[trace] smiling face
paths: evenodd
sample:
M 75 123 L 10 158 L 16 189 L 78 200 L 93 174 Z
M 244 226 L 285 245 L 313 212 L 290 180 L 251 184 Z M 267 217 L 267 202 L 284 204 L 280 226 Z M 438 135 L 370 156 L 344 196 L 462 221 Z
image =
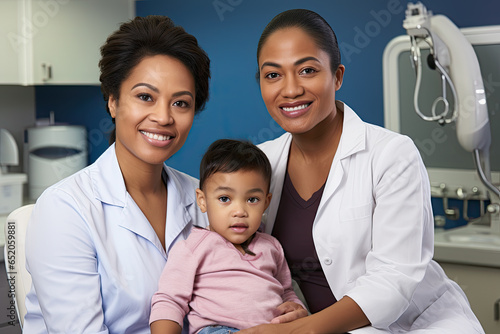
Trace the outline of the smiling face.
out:
M 259 55 L 260 85 L 262 97 L 270 114 L 277 123 L 286 131 L 296 134 L 306 133 L 314 129 L 318 124 L 331 121 L 335 118 L 336 113 L 335 100 L 335 91 L 341 87 L 344 69 L 341 64 L 333 76 L 330 66 L 330 58 L 328 54 L 317 46 L 313 38 L 299 28 L 293 27 L 280 29 L 272 33 L 263 45 Z
M 177 59 L 163 55 L 157 55 L 144 58 L 131 72 L 129 76 L 121 85 L 119 101 L 111 95 L 108 103 L 111 115 L 115 119 L 116 127 L 116 153 L 119 161 L 126 161 L 134 165 L 141 164 L 160 165 L 180 149 L 185 142 L 193 122 L 195 102 L 195 86 L 193 77 L 187 67 Z
M 204 184 L 204 190 L 197 189 L 197 202 L 202 212 L 207 212 L 211 230 L 216 232 L 235 245 L 242 253 L 245 253 L 240 245 L 252 236 L 258 229 L 261 223 L 262 215 L 267 208 L 270 202 L 271 196 L 268 192 L 268 184 L 261 172 L 252 170 L 240 170 L 230 173 L 217 172 L 208 177 Z

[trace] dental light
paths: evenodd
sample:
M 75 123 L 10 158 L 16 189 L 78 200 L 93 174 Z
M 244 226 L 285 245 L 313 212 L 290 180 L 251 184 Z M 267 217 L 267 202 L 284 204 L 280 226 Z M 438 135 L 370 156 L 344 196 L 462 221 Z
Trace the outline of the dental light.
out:
M 465 150 L 473 153 L 474 160 L 478 174 L 483 184 L 500 200 L 500 190 L 491 182 L 489 152 L 491 139 L 490 126 L 486 101 L 486 96 L 478 60 L 471 44 L 453 22 L 443 15 L 433 15 L 420 1 L 415 4 L 409 3 L 406 12 L 406 17 L 403 23 L 411 42 L 411 58 L 413 67 L 416 73 L 416 82 L 414 96 L 414 104 L 415 110 L 420 117 L 427 121 L 435 121 L 442 125 L 455 122 L 458 141 Z M 436 70 L 441 75 L 442 89 L 442 96 L 437 98 L 432 105 L 430 113 L 425 114 L 420 111 L 418 100 L 422 74 L 422 63 L 420 45 L 424 43 L 428 45 L 430 53 L 426 61 L 429 67 Z M 494 216 L 498 216 L 500 206 L 497 200 L 488 207 L 488 212 Z M 447 86 L 451 91 L 453 98 L 453 111 L 450 110 L 450 103 L 447 98 Z M 500 233 L 500 223 L 495 222 L 495 230 Z M 438 113 L 438 107 L 442 103 L 442 111 Z

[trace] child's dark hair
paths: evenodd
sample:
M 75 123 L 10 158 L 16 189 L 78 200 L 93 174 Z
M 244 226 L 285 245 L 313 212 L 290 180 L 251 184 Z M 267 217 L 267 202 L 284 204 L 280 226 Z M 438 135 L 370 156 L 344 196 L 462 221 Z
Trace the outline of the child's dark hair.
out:
M 247 141 L 243 141 L 228 139 L 221 139 L 214 142 L 210 145 L 202 159 L 200 166 L 200 182 L 199 186 L 202 191 L 206 180 L 212 175 L 218 172 L 227 173 L 235 172 L 241 170 L 261 172 L 268 184 L 267 192 L 269 190 L 272 170 L 269 160 L 263 151 L 253 144 Z M 248 247 L 255 234 L 240 245 L 246 254 L 256 256 Z
M 269 189 L 272 169 L 269 161 L 265 153 L 256 146 L 250 142 L 228 139 L 219 139 L 210 145 L 202 159 L 200 166 L 200 182 L 199 186 L 202 191 L 205 182 L 210 176 L 218 172 L 226 173 L 230 173 L 242 170 L 260 171 L 268 183 L 268 191 Z

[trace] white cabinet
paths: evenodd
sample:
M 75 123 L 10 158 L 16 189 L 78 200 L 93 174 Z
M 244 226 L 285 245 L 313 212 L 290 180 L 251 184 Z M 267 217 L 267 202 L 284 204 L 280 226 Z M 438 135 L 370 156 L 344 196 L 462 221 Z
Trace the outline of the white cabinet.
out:
M 121 23 L 127 21 L 135 15 L 135 4 L 133 0 L 0 0 L 0 84 L 22 85 L 57 84 L 99 84 L 99 75 L 98 62 L 100 58 L 100 47 L 109 35 L 118 28 Z
M 471 305 L 473 311 L 485 330 L 486 334 L 500 333 L 500 319 L 496 319 L 500 310 L 494 308 L 499 307 L 498 303 L 500 303 L 500 268 L 486 267 L 458 264 L 446 263 L 440 262 L 448 277 L 457 282 L 464 291 Z
M 20 51 L 14 45 L 9 42 L 17 34 L 18 20 L 17 10 L 18 6 L 18 1 L 12 0 L 0 0 L 0 83 L 19 83 L 19 72 L 21 56 Z

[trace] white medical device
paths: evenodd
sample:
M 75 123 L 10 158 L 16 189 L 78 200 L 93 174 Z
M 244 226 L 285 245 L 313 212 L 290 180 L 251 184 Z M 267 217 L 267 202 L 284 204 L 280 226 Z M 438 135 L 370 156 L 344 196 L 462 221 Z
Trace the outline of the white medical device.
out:
M 491 231 L 496 234 L 500 234 L 500 190 L 492 183 L 490 175 L 490 157 L 489 153 L 491 140 L 490 126 L 486 101 L 486 96 L 478 60 L 471 44 L 457 27 L 446 17 L 442 15 L 433 15 L 421 2 L 415 4 L 409 3 L 406 12 L 406 17 L 403 24 L 411 41 L 411 56 L 416 75 L 416 83 L 414 95 L 414 104 L 415 110 L 420 117 L 427 121 L 435 121 L 442 125 L 455 122 L 458 141 L 465 150 L 473 153 L 474 161 L 481 181 L 490 192 L 494 195 L 488 208 L 488 212 L 491 218 Z M 431 49 L 427 61 L 429 67 L 438 71 L 442 81 L 442 95 L 435 100 L 429 113 L 422 112 L 419 107 L 419 95 L 421 79 L 422 65 L 420 46 L 424 43 Z M 451 91 L 453 99 L 453 111 L 447 96 L 447 85 Z

